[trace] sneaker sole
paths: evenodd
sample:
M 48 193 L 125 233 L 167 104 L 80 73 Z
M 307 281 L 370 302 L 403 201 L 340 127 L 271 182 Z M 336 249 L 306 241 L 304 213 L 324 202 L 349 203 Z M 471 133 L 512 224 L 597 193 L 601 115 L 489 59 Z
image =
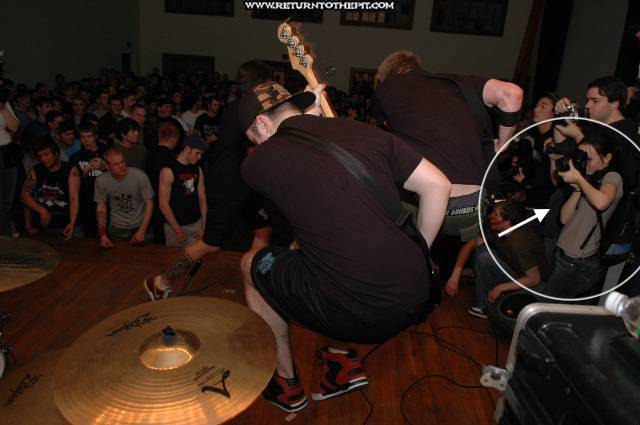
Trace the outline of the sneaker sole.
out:
M 488 319 L 488 316 L 485 314 L 476 312 L 472 310 L 468 310 L 468 314 L 469 314 L 477 318 L 486 319 Z
M 145 278 L 143 282 L 143 287 L 144 285 L 145 290 L 149 296 L 152 302 L 153 301 L 157 301 L 157 299 L 152 289 L 149 288 L 149 281 L 151 280 L 151 285 L 153 285 L 153 281 L 152 280 L 154 278 Z
M 367 378 L 362 378 L 359 380 L 357 380 L 351 383 L 349 387 L 329 394 L 313 393 L 311 394 L 311 398 L 315 401 L 325 400 L 330 398 L 348 393 L 357 389 L 368 385 L 369 383 Z
M 302 401 L 290 407 L 287 407 L 277 402 L 268 399 L 263 396 L 263 399 L 269 403 L 289 413 L 294 413 L 299 411 L 303 409 L 307 406 L 308 402 L 308 399 L 306 398 Z

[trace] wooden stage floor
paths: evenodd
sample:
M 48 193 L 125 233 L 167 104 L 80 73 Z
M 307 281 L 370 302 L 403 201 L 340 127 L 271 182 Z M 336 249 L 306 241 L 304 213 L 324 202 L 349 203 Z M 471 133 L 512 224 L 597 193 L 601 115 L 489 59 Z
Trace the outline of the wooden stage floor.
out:
M 473 362 L 437 343 L 432 334 L 435 330 L 438 336 L 463 350 L 482 364 L 496 365 L 496 355 L 500 366 L 504 367 L 508 346 L 502 342 L 497 345 L 491 333 L 488 321 L 472 317 L 467 312 L 472 300 L 473 286 L 465 282 L 459 295 L 454 299 L 447 297 L 438 311 L 431 316 L 427 323 L 407 330 L 371 353 L 364 365 L 370 381 L 368 389 L 317 402 L 310 400 L 308 406 L 293 418 L 260 398 L 229 424 L 365 424 L 464 424 L 475 425 L 492 424 L 494 408 L 498 393 L 480 388 L 461 388 L 450 383 L 443 376 L 465 385 L 479 385 L 479 368 Z M 61 262 L 54 272 L 36 282 L 0 294 L 0 312 L 12 314 L 0 342 L 12 347 L 18 365 L 23 365 L 43 352 L 67 347 L 94 324 L 113 314 L 131 306 L 149 301 L 141 283 L 144 276 L 170 264 L 180 249 L 154 245 L 138 247 L 119 242 L 113 250 L 100 249 L 96 240 L 86 239 L 63 241 L 58 237 L 43 236 L 39 238 L 60 251 Z M 209 296 L 223 298 L 244 304 L 241 278 L 238 266 L 242 252 L 225 252 L 215 257 L 206 258 L 202 267 L 187 289 L 186 295 Z M 308 395 L 320 372 L 315 352 L 326 344 L 325 338 L 301 327 L 293 327 L 292 332 L 293 347 L 301 377 Z M 362 358 L 373 346 L 355 345 Z

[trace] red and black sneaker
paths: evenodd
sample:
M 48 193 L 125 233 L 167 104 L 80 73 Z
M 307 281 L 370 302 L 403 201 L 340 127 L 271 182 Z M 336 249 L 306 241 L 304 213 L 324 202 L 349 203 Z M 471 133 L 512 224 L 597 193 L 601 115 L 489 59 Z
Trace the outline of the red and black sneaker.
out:
M 311 395 L 313 400 L 323 400 L 349 392 L 368 385 L 368 378 L 364 372 L 362 364 L 355 351 L 350 349 L 347 354 L 331 353 L 326 347 L 320 352 L 323 366 L 322 376 L 320 381 L 315 387 Z
M 265 400 L 290 413 L 296 412 L 301 410 L 307 405 L 308 401 L 303 388 L 297 376 L 293 378 L 289 379 L 281 377 L 275 372 L 272 378 L 262 395 Z

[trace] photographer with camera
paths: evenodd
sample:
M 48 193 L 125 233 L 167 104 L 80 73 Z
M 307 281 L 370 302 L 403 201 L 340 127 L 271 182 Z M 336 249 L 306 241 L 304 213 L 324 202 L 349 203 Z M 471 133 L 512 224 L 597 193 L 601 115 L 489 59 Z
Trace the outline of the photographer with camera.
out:
M 587 103 L 583 109 L 579 108 L 566 98 L 560 99 L 556 104 L 554 109 L 557 115 L 573 114 L 575 116 L 588 117 L 592 119 L 609 125 L 618 130 L 630 139 L 636 141 L 638 128 L 637 124 L 633 121 L 624 117 L 622 111 L 627 102 L 627 90 L 623 81 L 616 77 L 601 77 L 588 84 L 586 93 Z M 620 159 L 620 169 L 627 191 L 635 192 L 638 184 L 638 173 L 640 169 L 640 161 L 637 149 L 620 135 L 615 134 L 613 142 L 621 148 L 623 154 Z M 554 127 L 555 132 L 554 137 L 556 145 L 568 138 L 573 139 L 576 143 L 580 143 L 590 129 L 588 123 L 583 121 L 578 123 L 566 119 L 563 126 L 559 121 Z
M 18 131 L 19 122 L 9 102 L 10 93 L 8 89 L 0 85 L 0 236 L 9 236 L 13 233 L 10 227 L 10 214 L 13 204 L 18 175 L 18 157 L 15 143 L 13 143 L 12 134 Z
M 602 269 L 599 249 L 602 236 L 602 230 L 611 217 L 623 194 L 623 184 L 622 177 L 615 166 L 621 151 L 601 132 L 589 132 L 582 139 L 573 157 L 559 158 L 555 163 L 558 176 L 574 190 L 561 208 L 560 221 L 564 226 L 559 234 L 553 269 L 550 278 L 537 289 L 544 294 L 557 297 L 576 297 L 589 294 L 600 281 Z M 603 225 L 601 229 L 598 223 L 598 214 L 601 214 Z

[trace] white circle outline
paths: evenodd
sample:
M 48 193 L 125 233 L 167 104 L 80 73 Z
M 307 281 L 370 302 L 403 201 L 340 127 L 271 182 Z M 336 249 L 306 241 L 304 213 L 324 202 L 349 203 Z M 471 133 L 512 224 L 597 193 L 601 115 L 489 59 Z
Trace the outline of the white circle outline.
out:
M 583 301 L 598 298 L 617 289 L 629 281 L 632 277 L 636 275 L 640 269 L 640 265 L 623 281 L 614 287 L 595 295 L 578 298 L 562 298 L 546 295 L 538 292 L 522 284 L 516 279 L 511 276 L 502 266 L 487 243 L 484 243 L 487 249 L 494 262 L 505 275 L 512 281 L 522 288 L 540 297 L 564 302 Z M 482 200 L 485 182 L 491 168 L 498 157 L 509 145 L 511 142 L 522 134 L 539 125 L 549 122 L 565 120 L 569 117 L 555 117 L 532 124 L 511 137 L 496 154 L 487 168 L 481 184 L 480 193 L 478 204 L 478 212 L 479 226 L 482 237 L 486 242 L 486 238 L 483 227 L 482 212 Z M 577 117 L 573 117 L 572 120 L 589 121 L 606 127 L 616 132 L 629 142 L 640 152 L 640 147 L 627 136 L 617 129 L 605 123 L 589 118 Z

